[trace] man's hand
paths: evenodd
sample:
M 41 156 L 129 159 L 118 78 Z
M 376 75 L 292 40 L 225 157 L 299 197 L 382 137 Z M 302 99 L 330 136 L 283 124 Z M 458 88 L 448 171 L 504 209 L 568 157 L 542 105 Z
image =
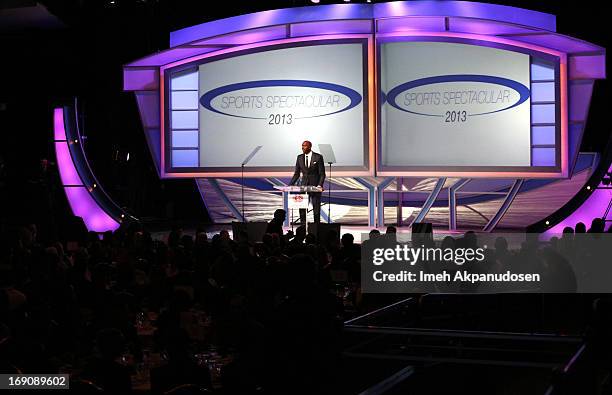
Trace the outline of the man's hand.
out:
M 319 186 L 319 187 L 322 193 L 324 191 L 324 187 L 323 186 Z

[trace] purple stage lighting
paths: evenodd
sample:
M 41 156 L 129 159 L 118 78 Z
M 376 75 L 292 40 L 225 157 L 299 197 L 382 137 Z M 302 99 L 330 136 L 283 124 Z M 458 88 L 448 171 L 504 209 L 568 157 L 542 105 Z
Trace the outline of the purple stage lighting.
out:
M 116 221 L 100 207 L 88 189 L 83 183 L 71 155 L 69 145 L 74 143 L 66 141 L 66 133 L 64 117 L 64 111 L 61 107 L 54 109 L 54 132 L 57 164 L 59 169 L 60 177 L 67 198 L 72 211 L 75 216 L 82 217 L 86 226 L 89 231 L 102 232 L 110 230 L 116 230 L 120 224 Z M 93 184 L 91 190 L 98 186 Z
M 563 229 L 568 226 L 574 228 L 579 221 L 588 225 L 595 218 L 599 218 L 608 219 L 603 217 L 609 204 L 612 199 L 612 189 L 608 188 L 592 188 L 588 185 L 586 188 L 590 191 L 592 191 L 591 194 L 584 203 L 569 216 L 550 229 L 543 233 L 543 238 L 548 239 L 558 234 L 562 233 Z M 600 186 L 604 187 L 605 186 L 602 182 Z M 612 165 L 609 170 L 612 171 Z

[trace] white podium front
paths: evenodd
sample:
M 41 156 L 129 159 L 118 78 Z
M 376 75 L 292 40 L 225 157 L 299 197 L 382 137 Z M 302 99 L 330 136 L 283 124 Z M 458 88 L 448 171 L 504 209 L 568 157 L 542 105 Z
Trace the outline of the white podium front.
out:
M 291 209 L 308 209 L 309 207 L 309 197 L 307 193 L 291 193 L 288 198 L 288 208 Z
M 274 186 L 275 189 L 282 191 L 284 195 L 287 194 L 288 204 L 288 209 L 291 210 L 291 223 L 293 226 L 293 209 L 309 209 L 310 200 L 308 193 L 318 192 L 322 192 L 322 188 L 317 186 Z

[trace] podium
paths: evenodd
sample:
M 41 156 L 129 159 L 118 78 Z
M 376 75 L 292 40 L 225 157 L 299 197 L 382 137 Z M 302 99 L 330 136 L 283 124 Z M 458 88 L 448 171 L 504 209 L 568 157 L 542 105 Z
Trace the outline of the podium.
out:
M 309 200 L 308 193 L 322 192 L 322 188 L 318 186 L 302 186 L 304 185 L 297 186 L 293 185 L 291 186 L 274 186 L 274 188 L 283 192 L 283 199 L 286 193 L 288 196 L 288 207 L 291 213 L 291 223 L 293 226 L 293 209 L 304 209 L 308 210 L 309 206 Z M 307 228 L 309 226 L 306 224 Z

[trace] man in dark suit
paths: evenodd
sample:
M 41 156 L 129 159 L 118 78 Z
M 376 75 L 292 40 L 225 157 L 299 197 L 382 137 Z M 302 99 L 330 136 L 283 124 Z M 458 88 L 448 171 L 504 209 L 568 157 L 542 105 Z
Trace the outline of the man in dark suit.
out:
M 306 186 L 319 186 L 323 192 L 323 184 L 326 176 L 325 171 L 324 160 L 322 155 L 311 150 L 313 144 L 309 141 L 302 142 L 302 152 L 304 153 L 297 156 L 294 174 L 289 185 L 295 185 L 302 173 L 301 185 Z M 309 193 L 310 201 L 312 203 L 314 219 L 315 223 L 320 223 L 320 218 L 321 192 Z M 300 209 L 300 220 L 302 224 L 306 224 L 306 209 Z

